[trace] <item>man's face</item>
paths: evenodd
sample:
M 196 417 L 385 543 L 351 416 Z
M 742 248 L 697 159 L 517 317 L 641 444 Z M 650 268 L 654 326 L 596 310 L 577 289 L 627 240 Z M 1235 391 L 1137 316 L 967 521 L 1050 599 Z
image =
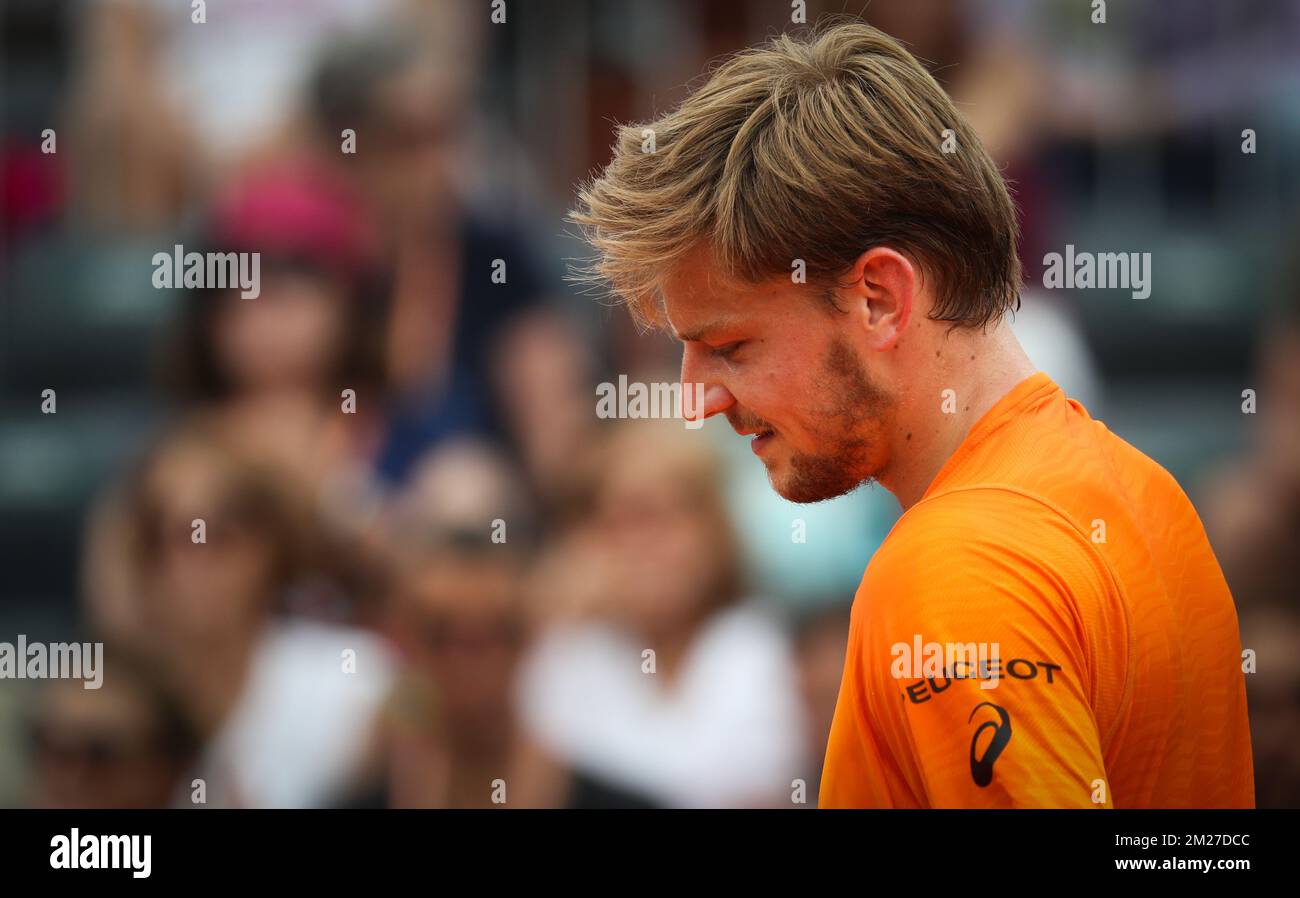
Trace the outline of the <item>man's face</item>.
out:
M 893 407 L 892 397 L 868 377 L 864 360 L 852 341 L 853 316 L 838 312 L 812 288 L 780 278 L 758 287 L 725 286 L 697 252 L 665 284 L 666 311 L 672 330 L 684 344 L 682 368 L 683 396 L 692 394 L 689 384 L 704 383 L 704 416 L 723 413 L 737 433 L 755 436 L 753 450 L 764 462 L 774 490 L 792 502 L 815 502 L 845 494 L 877 474 L 887 461 L 886 426 Z

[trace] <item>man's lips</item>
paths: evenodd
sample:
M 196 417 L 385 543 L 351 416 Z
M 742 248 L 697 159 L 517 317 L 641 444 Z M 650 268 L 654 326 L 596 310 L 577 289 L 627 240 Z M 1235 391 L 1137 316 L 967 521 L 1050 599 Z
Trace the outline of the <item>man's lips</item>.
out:
M 775 434 L 774 430 L 770 429 L 756 429 L 750 430 L 739 431 L 740 435 L 752 435 L 754 438 L 751 443 L 751 449 L 756 455 L 760 455 L 765 447 L 769 445 Z

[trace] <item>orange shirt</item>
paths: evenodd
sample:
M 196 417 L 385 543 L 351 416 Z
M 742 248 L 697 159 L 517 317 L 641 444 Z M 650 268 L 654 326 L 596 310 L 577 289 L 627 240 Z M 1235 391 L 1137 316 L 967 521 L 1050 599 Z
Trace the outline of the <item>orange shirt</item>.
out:
M 1254 786 L 1240 641 L 1234 603 L 1199 519 L 1184 492 L 1165 470 L 1094 420 L 1041 371 L 1021 382 L 980 419 L 916 505 L 902 516 L 867 568 L 853 605 L 842 683 L 827 747 L 819 804 L 828 807 L 1254 807 Z

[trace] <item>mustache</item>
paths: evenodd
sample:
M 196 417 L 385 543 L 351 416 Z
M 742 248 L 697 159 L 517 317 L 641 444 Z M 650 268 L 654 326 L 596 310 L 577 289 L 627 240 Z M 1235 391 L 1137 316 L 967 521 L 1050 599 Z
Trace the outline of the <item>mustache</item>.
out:
M 737 431 L 774 430 L 776 429 L 762 419 L 742 411 L 737 411 L 734 407 L 726 410 L 724 414 L 732 428 Z

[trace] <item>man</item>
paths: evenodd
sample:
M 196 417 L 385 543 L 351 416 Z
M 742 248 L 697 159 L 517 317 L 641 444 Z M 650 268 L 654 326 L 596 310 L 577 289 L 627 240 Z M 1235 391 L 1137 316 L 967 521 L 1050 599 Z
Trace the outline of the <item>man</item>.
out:
M 868 566 L 853 605 L 846 660 L 819 793 L 821 807 L 1052 807 L 1253 806 L 1253 779 L 1239 636 L 1232 599 L 1195 511 L 1170 474 L 1105 428 L 1028 360 L 1004 320 L 1020 293 L 1015 216 L 1005 185 L 977 138 L 938 85 L 900 44 L 873 28 L 853 22 L 745 51 L 723 65 L 679 107 L 652 124 L 624 127 L 605 172 L 583 187 L 574 217 L 599 252 L 581 278 L 608 283 L 642 322 L 669 327 L 683 343 L 682 381 L 703 384 L 703 416 L 724 414 L 736 432 L 750 436 L 777 492 L 798 503 L 826 500 L 875 480 L 896 495 L 905 513 Z

